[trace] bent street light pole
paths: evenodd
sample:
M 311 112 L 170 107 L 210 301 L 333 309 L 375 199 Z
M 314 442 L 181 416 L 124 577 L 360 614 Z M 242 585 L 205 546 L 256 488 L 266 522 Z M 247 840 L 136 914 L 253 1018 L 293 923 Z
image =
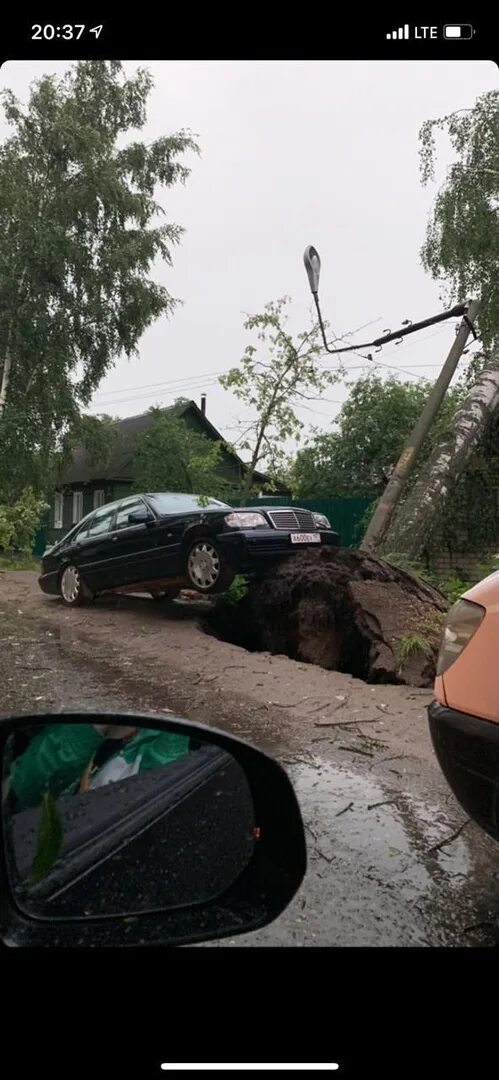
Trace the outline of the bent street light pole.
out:
M 439 376 L 427 400 L 422 413 L 407 441 L 398 462 L 378 503 L 360 546 L 361 550 L 371 552 L 378 548 L 386 537 L 394 511 L 407 481 L 414 468 L 420 449 L 441 406 L 450 383 L 465 347 L 480 305 L 477 300 L 470 300 L 457 335 Z
M 321 312 L 318 292 L 321 268 L 321 261 L 317 251 L 313 246 L 307 246 L 304 255 L 304 262 L 311 290 L 316 307 L 325 350 L 331 355 L 337 355 L 348 352 L 357 352 L 361 349 L 382 347 L 392 341 L 400 342 L 404 337 L 451 318 L 467 315 L 467 305 L 462 303 L 436 315 L 415 323 L 408 320 L 398 330 L 386 333 L 382 336 L 371 341 L 333 348 L 328 344 Z M 371 355 L 365 358 L 371 360 Z

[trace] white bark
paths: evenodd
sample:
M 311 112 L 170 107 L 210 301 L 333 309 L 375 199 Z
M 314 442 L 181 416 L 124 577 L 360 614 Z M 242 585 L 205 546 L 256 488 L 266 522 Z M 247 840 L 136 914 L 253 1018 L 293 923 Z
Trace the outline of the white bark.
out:
M 2 417 L 6 402 L 12 364 L 12 355 L 9 348 L 7 349 L 5 354 L 0 391 L 0 421 Z
M 400 507 L 399 513 L 383 545 L 384 552 L 401 553 L 414 558 L 421 554 L 443 505 L 446 501 L 464 472 L 471 456 L 483 436 L 488 422 L 499 407 L 499 351 L 497 351 L 471 390 L 463 406 L 456 412 L 452 434 L 448 440 L 437 448 L 404 505 Z
M 0 422 L 5 408 L 9 386 L 13 360 L 11 346 L 13 321 L 14 315 L 10 321 L 7 335 L 4 360 L 0 390 Z M 25 266 L 20 277 L 15 305 L 17 314 L 17 309 L 21 300 L 21 296 L 26 276 L 26 268 Z

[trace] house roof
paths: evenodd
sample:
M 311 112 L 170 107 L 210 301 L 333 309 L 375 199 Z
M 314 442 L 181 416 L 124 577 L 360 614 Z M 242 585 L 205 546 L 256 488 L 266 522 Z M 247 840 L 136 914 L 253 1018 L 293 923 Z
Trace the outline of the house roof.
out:
M 154 419 L 153 413 L 149 411 L 137 415 L 120 419 L 117 423 L 117 436 L 107 464 L 93 464 L 89 459 L 84 446 L 78 446 L 74 449 L 71 462 L 63 477 L 63 484 L 84 484 L 99 480 L 124 480 L 133 479 L 130 469 L 133 439 L 150 427 Z M 190 412 L 201 420 L 207 437 L 217 441 L 224 441 L 223 437 L 211 423 L 196 403 L 192 400 L 170 406 L 166 411 L 174 413 L 180 418 Z M 243 471 L 247 467 L 234 451 L 227 450 L 230 455 Z M 257 482 L 266 483 L 267 479 L 264 474 L 255 472 L 254 476 Z

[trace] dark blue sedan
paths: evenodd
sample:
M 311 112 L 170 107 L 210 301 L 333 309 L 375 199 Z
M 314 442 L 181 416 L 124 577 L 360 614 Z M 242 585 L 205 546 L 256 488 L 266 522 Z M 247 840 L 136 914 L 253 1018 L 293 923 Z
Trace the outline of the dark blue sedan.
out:
M 255 577 L 262 568 L 304 549 L 339 544 L 339 538 L 324 515 L 291 507 L 252 507 L 235 509 L 220 501 L 189 494 L 158 493 L 135 495 L 100 507 L 80 522 L 59 542 L 44 553 L 39 584 L 44 593 L 61 596 L 66 604 L 74 606 L 107 592 L 148 592 L 156 599 L 172 599 L 185 587 L 206 595 L 224 593 L 238 573 Z

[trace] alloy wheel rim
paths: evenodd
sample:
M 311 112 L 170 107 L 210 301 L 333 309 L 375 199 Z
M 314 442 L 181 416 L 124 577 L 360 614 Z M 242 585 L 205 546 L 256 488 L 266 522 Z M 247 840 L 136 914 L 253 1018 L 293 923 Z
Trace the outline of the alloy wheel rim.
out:
M 61 581 L 61 590 L 64 600 L 69 603 L 77 601 L 80 591 L 80 579 L 78 571 L 75 567 L 71 566 L 64 570 Z
M 189 556 L 188 565 L 189 575 L 192 582 L 200 589 L 208 589 L 216 583 L 220 575 L 220 560 L 217 550 L 209 543 L 204 541 L 195 545 L 192 549 Z

